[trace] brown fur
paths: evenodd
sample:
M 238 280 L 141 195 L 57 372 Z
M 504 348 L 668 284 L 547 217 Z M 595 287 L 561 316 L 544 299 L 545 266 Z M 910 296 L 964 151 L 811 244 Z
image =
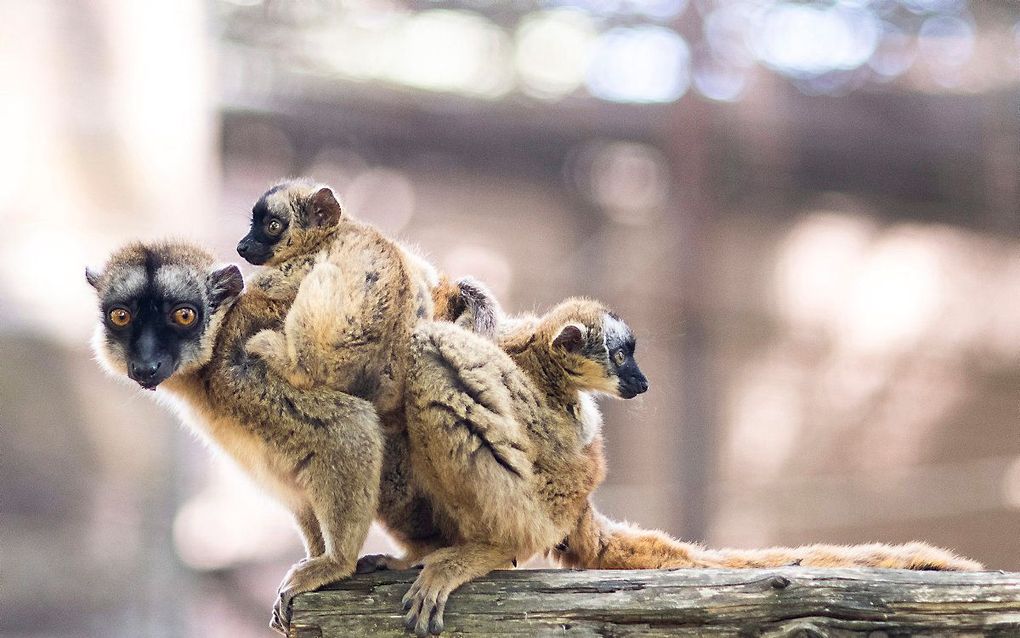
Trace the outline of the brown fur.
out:
M 347 576 L 354 570 L 358 552 L 376 508 L 382 448 L 377 416 L 370 402 L 327 388 L 303 389 L 293 386 L 244 351 L 245 342 L 259 330 L 280 327 L 290 303 L 286 295 L 266 293 L 267 280 L 256 277 L 247 291 L 209 311 L 210 321 L 201 336 L 199 349 L 181 362 L 176 372 L 160 385 L 160 394 L 173 400 L 192 429 L 225 453 L 293 512 L 306 544 L 308 558 L 292 567 L 280 587 L 280 594 L 273 621 L 281 629 L 293 596 Z M 212 271 L 213 261 L 203 250 L 182 243 L 133 244 L 113 254 L 101 275 L 92 275 L 101 300 L 126 283 L 145 277 L 145 263 L 160 263 L 157 277 L 170 276 L 177 284 L 203 285 Z M 95 342 L 96 353 L 106 368 L 120 377 L 126 373 L 126 359 L 100 325 Z M 306 269 L 310 264 L 300 261 L 285 262 L 297 270 Z
M 943 549 L 920 542 L 893 545 L 877 543 L 849 546 L 819 544 L 796 547 L 776 547 L 760 549 L 707 549 L 699 544 L 681 542 L 658 530 L 645 530 L 633 525 L 615 522 L 599 513 L 590 503 L 575 528 L 562 543 L 556 546 L 551 554 L 565 566 L 599 569 L 645 569 L 706 567 L 729 568 L 760 568 L 798 565 L 808 567 L 830 568 L 851 567 L 873 567 L 916 570 L 975 571 L 983 568 L 980 564 Z
M 498 306 L 484 285 L 466 278 L 452 284 L 445 276 L 438 277 L 433 266 L 412 251 L 373 228 L 343 213 L 330 188 L 308 180 L 294 180 L 277 185 L 259 199 L 268 209 L 270 218 L 287 222 L 286 228 L 268 248 L 267 266 L 260 275 L 267 294 L 284 298 L 297 292 L 282 331 L 264 330 L 250 340 L 247 348 L 298 387 L 322 385 L 371 400 L 381 414 L 393 414 L 402 405 L 410 335 L 418 319 L 447 319 L 494 334 Z M 289 268 L 290 263 L 315 261 L 312 270 Z M 250 238 L 257 230 L 254 219 Z
M 569 534 L 584 511 L 588 497 L 602 479 L 601 442 L 597 437 L 598 413 L 579 394 L 589 390 L 611 391 L 608 376 L 585 356 L 568 355 L 552 343 L 563 324 L 578 323 L 588 327 L 587 338 L 598 342 L 604 310 L 595 302 L 569 301 L 551 312 L 527 338 L 515 338 L 512 358 L 483 339 L 452 326 L 438 323 L 421 325 L 414 336 L 408 394 L 408 428 L 411 444 L 411 464 L 436 509 L 436 526 L 449 547 L 421 556 L 423 548 L 413 548 L 403 562 L 420 559 L 425 567 L 405 598 L 409 610 L 407 621 L 421 635 L 442 630 L 442 608 L 450 592 L 465 581 L 550 548 Z
M 380 412 L 392 412 L 402 403 L 407 345 L 419 310 L 412 273 L 396 246 L 372 227 L 344 219 L 334 231 L 332 240 L 308 275 L 302 280 L 282 332 L 267 330 L 258 333 L 248 344 L 248 351 L 258 355 L 298 387 L 321 385 L 351 393 L 372 402 Z

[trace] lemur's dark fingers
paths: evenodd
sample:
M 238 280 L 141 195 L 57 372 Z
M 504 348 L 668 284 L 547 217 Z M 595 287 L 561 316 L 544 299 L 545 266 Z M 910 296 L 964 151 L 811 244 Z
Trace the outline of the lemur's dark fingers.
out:
M 404 620 L 405 628 L 415 633 L 418 638 L 440 634 L 444 628 L 444 615 L 445 605 L 450 592 L 450 587 L 440 579 L 431 578 L 426 582 L 418 585 L 423 579 L 419 576 L 412 588 L 405 597 L 405 609 L 408 610 Z
M 408 591 L 402 599 L 402 603 L 404 611 L 411 610 L 418 592 L 421 588 L 420 577 L 414 581 Z
M 289 625 L 291 617 L 291 604 L 295 593 L 292 589 L 283 591 L 279 594 L 275 610 L 281 621 L 285 625 Z
M 429 623 L 429 631 L 431 634 L 438 635 L 444 630 L 444 613 L 445 607 L 448 597 L 448 593 L 443 592 L 437 599 L 436 605 Z
M 281 634 L 286 635 L 289 627 L 289 617 L 285 618 L 280 606 L 280 600 L 278 599 L 276 604 L 273 609 L 270 627 Z
M 421 602 L 414 626 L 414 633 L 419 638 L 425 638 L 429 635 L 431 622 L 437 610 L 437 592 L 431 589 L 429 589 L 419 594 Z
M 408 610 L 404 617 L 404 627 L 409 631 L 413 631 L 416 626 L 421 604 L 419 600 L 413 599 L 404 604 L 408 607 Z

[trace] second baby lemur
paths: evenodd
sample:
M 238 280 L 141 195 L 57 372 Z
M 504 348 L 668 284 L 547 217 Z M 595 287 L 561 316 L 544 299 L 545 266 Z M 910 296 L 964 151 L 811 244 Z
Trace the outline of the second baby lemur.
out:
M 600 416 L 592 398 L 593 392 L 626 399 L 646 391 L 648 385 L 634 357 L 636 342 L 628 325 L 597 301 L 570 298 L 540 318 L 529 318 L 500 341 L 506 355 L 491 343 L 448 324 L 422 324 L 414 335 L 408 393 L 408 422 L 413 467 L 434 502 L 437 524 L 450 545 L 414 558 L 424 567 L 405 597 L 406 625 L 420 636 L 443 631 L 443 608 L 450 592 L 464 582 L 544 551 L 567 566 L 610 569 L 805 566 L 874 566 L 919 569 L 979 569 L 976 563 L 921 543 L 849 547 L 815 546 L 753 550 L 709 550 L 699 545 L 680 542 L 662 533 L 611 521 L 596 511 L 589 498 L 605 475 Z M 386 559 L 376 559 L 375 565 L 387 566 Z

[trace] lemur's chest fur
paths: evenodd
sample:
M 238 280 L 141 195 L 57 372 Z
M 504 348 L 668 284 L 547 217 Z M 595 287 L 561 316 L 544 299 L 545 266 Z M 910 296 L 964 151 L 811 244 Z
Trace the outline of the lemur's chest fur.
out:
M 576 423 L 582 446 L 589 446 L 595 438 L 601 434 L 602 424 L 602 416 L 592 396 L 586 393 L 579 393 L 578 401 L 570 407 L 574 419 Z
M 208 386 L 195 373 L 171 379 L 164 383 L 164 389 L 174 398 L 173 402 L 183 422 L 205 442 L 229 458 L 256 480 L 260 484 L 287 504 L 299 503 L 303 499 L 293 482 L 288 468 L 279 466 L 274 461 L 280 457 L 273 454 L 274 446 L 265 433 L 240 416 L 221 409 L 207 391 Z
M 281 427 L 273 415 L 282 400 L 278 390 L 279 380 L 270 379 L 265 364 L 245 352 L 245 343 L 249 337 L 262 329 L 280 327 L 296 292 L 296 286 L 283 295 L 269 295 L 259 286 L 253 286 L 241 295 L 224 320 L 217 335 L 212 360 L 200 369 L 190 373 L 172 377 L 163 386 L 173 397 L 184 421 L 204 440 L 230 458 L 259 482 L 286 503 L 293 503 L 300 498 L 293 483 L 290 468 L 279 466 L 281 455 L 273 453 L 280 447 Z

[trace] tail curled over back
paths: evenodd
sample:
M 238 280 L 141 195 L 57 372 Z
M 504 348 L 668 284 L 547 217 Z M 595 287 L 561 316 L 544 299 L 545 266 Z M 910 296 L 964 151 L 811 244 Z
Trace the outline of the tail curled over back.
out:
M 850 546 L 814 545 L 743 550 L 733 549 L 711 550 L 698 544 L 681 542 L 660 531 L 642 529 L 629 524 L 613 521 L 599 513 L 589 504 L 575 529 L 551 554 L 566 566 L 596 569 L 726 568 L 757 568 L 791 566 L 827 568 L 856 567 L 872 567 L 919 570 L 960 571 L 980 571 L 982 564 L 959 556 L 947 550 L 916 542 L 899 545 L 871 544 Z
M 465 306 L 464 312 L 456 321 L 457 325 L 468 329 L 490 340 L 495 340 L 498 335 L 499 319 L 503 313 L 493 293 L 480 281 L 470 277 L 463 277 L 456 283 Z

